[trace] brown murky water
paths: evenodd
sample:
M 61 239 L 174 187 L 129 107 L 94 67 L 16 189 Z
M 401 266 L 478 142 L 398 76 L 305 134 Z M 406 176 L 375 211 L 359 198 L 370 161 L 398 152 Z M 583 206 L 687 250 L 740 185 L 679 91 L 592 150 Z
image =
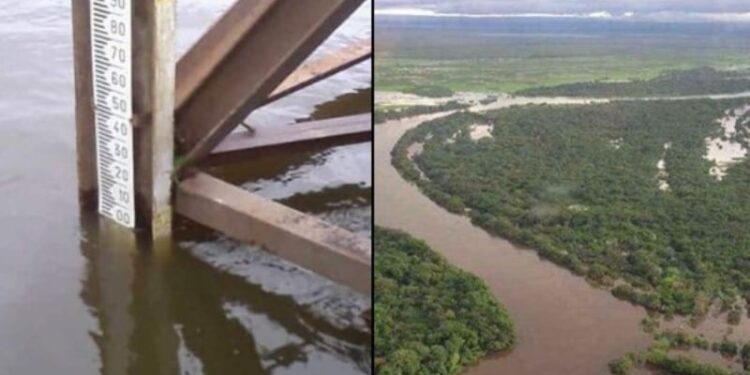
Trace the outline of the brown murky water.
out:
M 43 0 L 23 2 L 0 0 L 0 374 L 48 374 L 71 375 L 106 374 L 370 374 L 370 336 L 360 315 L 368 306 L 370 300 L 257 249 L 235 243 L 207 229 L 179 220 L 174 240 L 152 245 L 92 214 L 79 213 L 77 201 L 70 10 L 68 0 Z M 370 143 L 310 151 L 272 160 L 257 159 L 211 171 L 247 188 L 370 237 L 371 195 Z M 370 111 L 370 62 L 365 63 L 255 113 L 249 120 L 257 126 L 276 126 L 307 118 L 321 118 Z M 224 1 L 180 0 L 178 47 L 183 52 L 232 1 Z M 370 5 L 369 1 L 324 47 L 324 51 L 370 35 Z
M 422 195 L 416 187 L 404 181 L 390 164 L 390 151 L 403 132 L 436 115 L 429 115 L 416 118 L 386 123 L 375 127 L 375 210 L 376 224 L 401 229 L 427 242 L 431 247 L 445 256 L 451 263 L 480 277 L 488 283 L 495 295 L 508 309 L 515 323 L 518 342 L 512 351 L 486 359 L 477 366 L 468 370 L 466 374 L 502 374 L 525 375 L 552 374 L 599 375 L 608 373 L 607 363 L 627 352 L 646 348 L 650 342 L 649 336 L 638 329 L 640 320 L 645 316 L 645 310 L 618 300 L 605 291 L 593 288 L 582 279 L 551 263 L 540 259 L 533 251 L 520 248 L 504 240 L 492 237 L 482 230 L 473 226 L 467 218 L 449 213 Z

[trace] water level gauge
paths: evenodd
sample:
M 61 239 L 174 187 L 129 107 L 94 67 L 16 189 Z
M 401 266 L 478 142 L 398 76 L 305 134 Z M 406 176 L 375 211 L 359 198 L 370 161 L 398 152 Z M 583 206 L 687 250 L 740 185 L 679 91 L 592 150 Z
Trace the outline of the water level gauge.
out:
M 91 21 L 95 119 L 99 193 L 99 213 L 129 228 L 133 228 L 135 224 L 134 191 L 133 134 L 131 123 L 132 115 L 132 59 L 131 0 L 91 0 Z

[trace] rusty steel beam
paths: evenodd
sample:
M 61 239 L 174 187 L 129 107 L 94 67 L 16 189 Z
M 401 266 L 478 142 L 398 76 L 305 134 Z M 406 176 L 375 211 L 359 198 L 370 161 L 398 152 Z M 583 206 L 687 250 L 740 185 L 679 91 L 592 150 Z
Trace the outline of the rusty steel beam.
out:
M 307 0 L 303 1 L 277 0 L 269 3 L 268 8 L 247 27 L 224 26 L 236 41 L 222 58 L 217 58 L 212 70 L 207 69 L 205 79 L 189 78 L 201 83 L 186 99 L 176 114 L 177 139 L 179 150 L 184 156 L 182 167 L 206 155 L 252 111 L 262 105 L 275 89 L 362 4 L 364 0 Z
M 254 135 L 247 132 L 235 132 L 226 137 L 211 153 L 211 157 L 240 152 L 244 155 L 250 151 L 264 153 L 280 150 L 284 152 L 304 147 L 308 145 L 313 146 L 324 144 L 328 145 L 365 142 L 372 139 L 372 113 L 299 123 L 295 124 L 256 129 Z
M 353 44 L 327 54 L 325 56 L 309 62 L 302 65 L 280 85 L 274 91 L 266 100 L 264 106 L 279 99 L 323 80 L 364 61 L 372 57 L 371 40 L 367 39 Z
M 369 295 L 371 291 L 371 244 L 367 239 L 323 221 L 249 192 L 201 172 L 196 172 L 179 184 L 176 194 L 176 209 L 178 213 L 199 223 L 220 231 L 229 236 L 241 241 L 262 246 L 267 250 L 283 258 L 364 294 Z
M 263 15 L 267 13 L 270 8 L 277 0 L 237 0 L 234 4 L 180 59 L 177 64 L 176 73 L 175 106 L 179 109 L 232 51 L 242 39 L 243 36 L 250 32 Z
M 249 32 L 262 15 L 268 11 L 274 0 L 254 1 L 247 1 L 239 0 L 204 35 L 179 61 L 177 67 L 176 107 L 180 108 L 238 43 L 243 33 L 234 30 L 243 30 Z M 372 42 L 370 38 L 331 52 L 320 58 L 306 63 L 301 66 L 278 87 L 265 101 L 265 105 L 320 81 L 347 69 L 372 57 Z

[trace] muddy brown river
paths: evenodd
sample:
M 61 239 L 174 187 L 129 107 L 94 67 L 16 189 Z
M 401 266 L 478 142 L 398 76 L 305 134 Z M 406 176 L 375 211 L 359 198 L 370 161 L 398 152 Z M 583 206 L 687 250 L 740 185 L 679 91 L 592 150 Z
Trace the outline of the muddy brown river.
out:
M 607 363 L 629 351 L 644 349 L 650 344 L 649 336 L 638 329 L 640 320 L 646 316 L 644 309 L 616 299 L 605 291 L 593 288 L 583 279 L 549 262 L 540 259 L 533 251 L 521 248 L 502 239 L 493 237 L 471 224 L 468 218 L 449 213 L 422 195 L 418 189 L 401 178 L 390 162 L 390 151 L 405 131 L 439 115 L 430 115 L 385 123 L 375 127 L 375 211 L 376 225 L 401 229 L 425 241 L 451 263 L 484 279 L 489 285 L 495 296 L 507 307 L 516 325 L 517 343 L 513 350 L 484 360 L 465 372 L 472 375 L 497 374 L 530 375 L 551 374 L 600 375 L 609 373 Z M 495 108 L 519 102 L 514 100 L 491 106 Z
M 360 314 L 368 308 L 370 300 L 258 249 L 238 244 L 212 231 L 178 219 L 173 241 L 151 245 L 91 213 L 80 213 L 77 200 L 72 43 L 69 0 L 0 1 L 0 374 L 111 375 L 233 375 L 370 374 L 371 336 Z M 214 167 L 209 171 L 257 193 L 315 215 L 368 237 L 371 232 L 371 143 L 363 143 Z M 371 104 L 371 70 L 369 61 L 254 113 L 249 121 L 257 126 L 294 126 L 294 121 L 369 112 Z M 178 5 L 178 50 L 184 51 L 233 0 L 179 0 Z M 371 2 L 367 2 L 322 48 L 321 53 L 370 36 Z

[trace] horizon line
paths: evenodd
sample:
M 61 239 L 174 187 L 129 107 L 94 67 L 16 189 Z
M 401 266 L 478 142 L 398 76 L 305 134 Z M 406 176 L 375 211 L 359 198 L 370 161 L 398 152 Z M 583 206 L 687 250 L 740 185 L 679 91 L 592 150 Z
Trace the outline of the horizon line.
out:
M 586 13 L 551 13 L 537 12 L 515 13 L 488 13 L 484 14 L 470 13 L 450 13 L 438 12 L 433 10 L 420 8 L 391 7 L 387 8 L 376 8 L 374 12 L 375 16 L 416 17 L 452 18 L 567 18 L 634 21 L 675 22 L 707 22 L 750 23 L 750 12 L 662 12 L 638 13 L 631 11 L 616 14 L 606 11 L 598 11 Z

